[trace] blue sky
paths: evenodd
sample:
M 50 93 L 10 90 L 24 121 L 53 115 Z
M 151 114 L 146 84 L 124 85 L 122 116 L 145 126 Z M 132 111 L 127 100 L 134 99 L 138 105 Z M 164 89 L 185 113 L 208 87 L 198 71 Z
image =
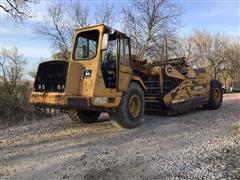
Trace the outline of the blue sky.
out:
M 224 33 L 231 36 L 240 36 L 240 0 L 174 0 L 170 1 L 180 5 L 183 9 L 184 13 L 182 17 L 181 16 L 182 25 L 179 30 L 179 33 L 181 36 L 190 34 L 193 30 L 198 29 L 205 29 L 213 33 L 219 32 Z M 32 11 L 35 17 L 31 19 L 27 20 L 22 24 L 17 24 L 13 22 L 8 18 L 7 18 L 5 13 L 1 10 L 1 16 L 0 23 L 1 27 L 0 32 L 0 48 L 4 47 L 11 48 L 15 46 L 23 53 L 29 63 L 26 67 L 27 71 L 37 65 L 41 59 L 46 59 L 50 57 L 52 49 L 51 48 L 51 42 L 43 38 L 36 35 L 33 31 L 33 27 L 35 23 L 42 20 L 42 16 L 46 14 L 46 7 L 55 2 L 53 1 L 42 0 L 40 4 L 32 6 Z M 120 16 L 121 10 L 123 6 L 129 6 L 130 2 L 126 0 L 122 1 L 116 0 L 108 0 L 108 2 L 113 4 L 114 12 L 116 17 Z M 94 11 L 97 4 L 102 1 L 83 0 L 81 5 L 88 7 L 90 11 Z

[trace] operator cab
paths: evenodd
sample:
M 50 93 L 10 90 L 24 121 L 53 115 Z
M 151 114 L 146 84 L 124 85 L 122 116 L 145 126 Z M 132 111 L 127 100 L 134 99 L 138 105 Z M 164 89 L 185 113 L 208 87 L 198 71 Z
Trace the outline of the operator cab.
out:
M 84 30 L 77 34 L 76 41 L 73 52 L 73 60 L 77 61 L 81 59 L 81 63 L 87 68 L 84 71 L 84 79 L 86 79 L 86 71 L 88 76 L 89 73 L 89 79 L 91 79 L 92 68 L 94 69 L 90 62 L 98 61 L 100 66 L 101 71 L 104 85 L 108 89 L 114 89 L 118 91 L 125 91 L 128 86 L 132 72 L 130 64 L 130 38 L 125 34 L 104 25 L 99 25 L 91 27 L 89 30 L 84 29 Z

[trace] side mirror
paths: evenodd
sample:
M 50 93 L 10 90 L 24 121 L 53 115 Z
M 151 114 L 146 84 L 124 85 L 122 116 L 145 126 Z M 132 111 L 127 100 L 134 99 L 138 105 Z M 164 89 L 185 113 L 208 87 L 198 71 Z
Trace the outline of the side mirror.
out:
M 110 34 L 106 33 L 103 35 L 102 42 L 102 49 L 101 47 L 102 51 L 107 50 L 108 46 L 108 43 L 109 35 Z

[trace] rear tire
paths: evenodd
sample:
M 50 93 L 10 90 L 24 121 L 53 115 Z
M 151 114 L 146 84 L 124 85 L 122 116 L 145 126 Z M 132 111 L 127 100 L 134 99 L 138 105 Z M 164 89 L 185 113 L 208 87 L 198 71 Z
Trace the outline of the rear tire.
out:
M 72 110 L 68 112 L 69 117 L 74 121 L 79 123 L 83 122 L 81 123 L 92 123 L 96 121 L 97 121 L 97 120 L 101 113 L 100 112 L 90 111 L 85 110 L 85 111 L 76 110 Z
M 221 106 L 223 97 L 222 86 L 222 84 L 217 80 L 211 80 L 210 85 L 210 91 L 208 103 L 205 107 L 208 109 L 217 109 Z
M 141 88 L 137 83 L 133 82 L 131 82 L 128 89 L 124 94 L 121 101 L 120 105 L 118 106 L 116 111 L 114 112 L 109 113 L 110 118 L 114 120 L 123 127 L 126 128 L 130 128 L 128 129 L 134 128 L 141 124 L 143 121 L 143 117 L 145 106 L 145 102 L 143 90 Z

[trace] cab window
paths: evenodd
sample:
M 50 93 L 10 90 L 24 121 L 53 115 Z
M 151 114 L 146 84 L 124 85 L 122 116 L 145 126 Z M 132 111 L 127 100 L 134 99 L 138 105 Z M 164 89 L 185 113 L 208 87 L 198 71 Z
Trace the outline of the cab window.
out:
M 81 32 L 77 37 L 76 43 L 75 45 L 74 56 L 74 60 L 86 60 L 94 58 L 96 56 L 98 44 L 99 32 L 100 31 L 94 30 L 92 31 Z
M 123 37 L 121 37 L 120 40 L 120 47 L 119 56 L 119 60 L 120 64 L 127 65 L 131 64 L 129 62 L 129 43 L 127 38 Z

